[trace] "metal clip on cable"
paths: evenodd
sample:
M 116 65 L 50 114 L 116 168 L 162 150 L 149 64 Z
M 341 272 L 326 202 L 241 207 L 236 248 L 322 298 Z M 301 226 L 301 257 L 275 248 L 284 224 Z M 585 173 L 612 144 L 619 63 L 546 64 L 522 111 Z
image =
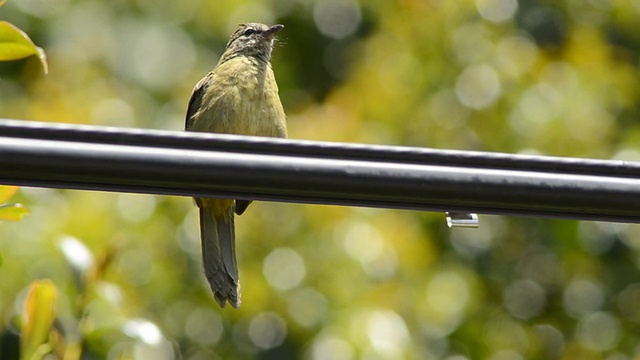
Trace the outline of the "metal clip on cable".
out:
M 446 216 L 447 226 L 450 228 L 456 227 L 457 228 L 478 228 L 479 224 L 478 216 L 474 213 L 452 212 L 445 212 Z

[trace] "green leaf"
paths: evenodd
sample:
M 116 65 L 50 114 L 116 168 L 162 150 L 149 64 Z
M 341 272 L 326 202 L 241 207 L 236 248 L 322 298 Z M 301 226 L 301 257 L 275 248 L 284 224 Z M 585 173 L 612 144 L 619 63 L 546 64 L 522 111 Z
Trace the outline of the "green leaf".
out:
M 0 205 L 8 201 L 18 190 L 18 186 L 17 186 L 0 185 Z
M 21 204 L 13 204 L 9 205 L 0 205 L 0 220 L 20 221 L 24 216 L 30 213 L 28 208 Z
M 57 295 L 57 289 L 54 283 L 48 279 L 35 281 L 31 284 L 24 307 L 21 340 L 21 351 L 23 359 L 41 358 L 42 345 L 46 345 L 56 316 L 55 311 L 55 307 Z
M 6 186 L 0 185 L 0 220 L 20 221 L 25 215 L 29 214 L 30 211 L 24 205 L 20 204 L 2 204 L 9 200 L 18 190 L 18 186 Z
M 34 55 L 38 57 L 42 65 L 45 75 L 48 71 L 48 65 L 46 60 L 46 56 L 43 50 L 34 44 L 27 34 L 9 22 L 4 21 L 0 21 L 0 61 L 7 61 L 20 59 Z
M 2 254 L 0 252 L 0 268 L 2 266 L 3 262 Z M 0 5 L 1 7 L 1 2 Z

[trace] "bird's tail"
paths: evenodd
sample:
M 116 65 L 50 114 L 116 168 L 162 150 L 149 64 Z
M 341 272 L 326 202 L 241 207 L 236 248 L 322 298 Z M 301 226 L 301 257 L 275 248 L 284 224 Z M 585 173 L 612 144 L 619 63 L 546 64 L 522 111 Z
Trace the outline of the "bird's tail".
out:
M 229 208 L 229 213 L 224 216 L 219 216 L 203 206 L 200 209 L 200 218 L 203 264 L 206 277 L 214 294 L 215 299 L 221 307 L 224 307 L 227 301 L 233 308 L 239 308 L 241 301 L 241 297 L 239 280 L 235 254 L 235 239 L 233 207 Z

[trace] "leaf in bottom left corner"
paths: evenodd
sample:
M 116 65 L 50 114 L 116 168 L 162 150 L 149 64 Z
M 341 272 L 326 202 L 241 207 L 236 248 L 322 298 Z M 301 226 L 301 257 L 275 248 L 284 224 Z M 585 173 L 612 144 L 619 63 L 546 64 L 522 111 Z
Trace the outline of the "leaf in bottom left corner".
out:
M 41 346 L 47 344 L 56 315 L 55 310 L 55 305 L 57 297 L 57 289 L 53 281 L 46 279 L 33 281 L 30 286 L 24 308 L 22 322 L 21 347 L 21 353 L 24 359 L 30 359 L 42 350 Z

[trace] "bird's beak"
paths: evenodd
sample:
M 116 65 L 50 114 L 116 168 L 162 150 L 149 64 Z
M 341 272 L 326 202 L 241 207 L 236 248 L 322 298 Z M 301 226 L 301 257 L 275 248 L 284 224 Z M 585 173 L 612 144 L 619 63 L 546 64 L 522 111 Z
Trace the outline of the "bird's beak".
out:
M 266 38 L 273 38 L 278 32 L 284 28 L 284 26 L 280 24 L 279 24 L 271 26 L 268 30 L 267 30 L 261 33 L 262 36 Z

